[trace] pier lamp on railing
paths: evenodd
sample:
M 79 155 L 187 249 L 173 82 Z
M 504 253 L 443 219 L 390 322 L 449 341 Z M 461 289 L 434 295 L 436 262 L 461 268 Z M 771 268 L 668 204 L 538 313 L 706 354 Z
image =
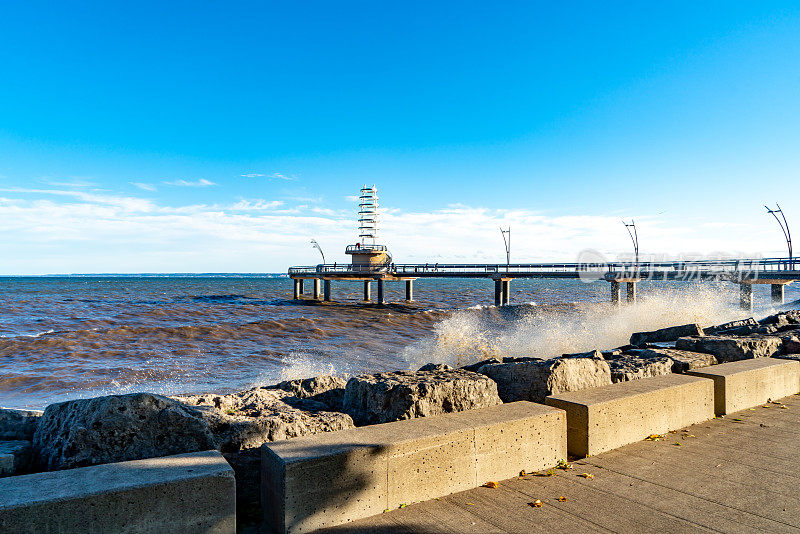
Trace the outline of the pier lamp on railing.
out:
M 639 266 L 639 250 L 638 235 L 634 220 L 632 219 L 630 224 L 626 223 L 624 220 L 622 221 L 626 228 L 631 238 L 634 247 L 635 257 L 635 270 L 638 274 Z
M 310 243 L 311 243 L 312 247 L 318 250 L 320 253 L 322 257 L 322 264 L 324 265 L 326 264 L 325 259 L 324 253 L 321 247 L 315 239 L 312 239 Z
M 504 230 L 501 226 L 500 229 L 504 242 L 506 252 L 507 260 L 507 272 L 510 265 L 510 231 L 511 233 L 510 227 Z
M 765 207 L 768 213 L 774 216 L 784 234 L 788 249 L 788 255 L 789 263 L 791 264 L 793 260 L 793 254 L 790 230 L 784 214 L 780 206 L 776 202 L 777 209 L 773 210 L 766 206 Z M 780 219 L 777 215 L 780 214 Z

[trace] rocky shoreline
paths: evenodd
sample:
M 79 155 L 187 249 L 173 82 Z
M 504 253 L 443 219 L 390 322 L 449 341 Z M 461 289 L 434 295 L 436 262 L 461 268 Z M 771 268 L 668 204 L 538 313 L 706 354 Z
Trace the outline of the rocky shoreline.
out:
M 547 359 L 505 357 L 486 360 L 455 369 L 443 364 L 428 364 L 416 371 L 388 372 L 344 378 L 323 375 L 225 395 L 181 395 L 169 397 L 148 393 L 115 395 L 50 404 L 43 412 L 0 409 L 0 477 L 214 449 L 221 451 L 236 472 L 238 518 L 242 526 L 260 521 L 259 497 L 260 447 L 267 442 L 361 426 L 493 406 L 519 400 L 542 402 L 549 395 L 686 371 L 725 362 L 764 357 L 800 359 L 800 309 L 775 314 L 758 321 L 752 318 L 704 328 L 694 323 L 633 334 L 628 345 L 611 350 L 565 355 Z

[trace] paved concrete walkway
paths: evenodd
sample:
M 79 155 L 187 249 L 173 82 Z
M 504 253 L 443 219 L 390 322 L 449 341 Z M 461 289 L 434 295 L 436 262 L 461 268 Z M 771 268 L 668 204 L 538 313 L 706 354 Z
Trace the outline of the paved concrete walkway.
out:
M 793 396 L 774 403 L 690 427 L 682 431 L 668 434 L 658 441 L 643 441 L 573 463 L 571 470 L 554 470 L 551 476 L 542 473 L 500 482 L 498 489 L 480 488 L 409 506 L 344 526 L 328 529 L 327 533 L 412 533 L 521 533 L 536 532 L 559 533 L 592 532 L 694 532 L 698 531 L 800 533 L 800 396 Z M 543 503 L 541 507 L 529 506 L 537 499 Z M 589 473 L 594 478 L 582 478 L 581 473 Z

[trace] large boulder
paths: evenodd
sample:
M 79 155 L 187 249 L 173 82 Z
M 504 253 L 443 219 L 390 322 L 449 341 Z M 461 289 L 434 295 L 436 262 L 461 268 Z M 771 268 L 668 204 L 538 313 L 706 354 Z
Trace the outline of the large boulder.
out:
M 196 410 L 208 425 L 221 451 L 230 452 L 259 447 L 267 442 L 286 439 L 323 432 L 347 429 L 354 426 L 351 417 L 343 413 L 329 411 L 326 405 L 311 398 L 301 398 L 281 389 L 259 387 L 245 391 L 224 395 L 187 395 L 172 397 Z
M 43 412 L 34 410 L 0 409 L 0 440 L 32 440 L 40 418 Z
M 679 339 L 676 343 L 676 349 L 713 354 L 720 363 L 749 359 L 775 356 L 781 353 L 782 341 L 780 337 L 765 336 L 730 337 L 724 336 L 705 336 L 703 337 L 688 337 Z
M 55 470 L 213 449 L 217 447 L 217 443 L 207 423 L 199 413 L 174 400 L 158 395 L 147 393 L 137 393 L 101 397 L 63 402 L 48 406 L 42 416 L 34 436 L 35 461 L 45 469 Z
M 779 328 L 791 325 L 796 325 L 800 324 L 800 310 L 791 310 L 793 311 L 782 312 L 768 316 L 758 321 L 759 324 L 764 325 L 771 325 L 776 326 Z
M 352 416 L 357 425 L 374 424 L 493 406 L 501 404 L 496 384 L 484 375 L 460 369 L 437 371 L 401 371 L 357 376 L 350 379 L 347 384 L 344 399 L 343 410 Z
M 747 329 L 756 328 L 761 325 L 753 318 L 751 317 L 746 319 L 733 321 L 715 326 L 704 328 L 705 335 L 719 335 L 736 329 L 743 328 Z
M 336 411 L 341 411 L 344 389 L 347 383 L 346 379 L 329 375 L 323 375 L 312 378 L 302 379 L 281 382 L 274 387 L 290 393 L 300 399 L 310 399 L 324 404 L 329 410 Z
M 640 332 L 632 334 L 629 344 L 641 347 L 649 343 L 668 342 L 675 341 L 682 337 L 695 336 L 703 336 L 705 331 L 697 324 L 687 324 L 685 325 L 675 326 L 647 332 Z
M 341 406 L 341 392 L 337 402 L 335 393 L 344 383 L 343 379 L 327 376 L 309 379 L 283 382 L 277 386 L 256 388 L 231 394 L 182 395 L 174 398 L 198 411 L 208 424 L 224 456 L 235 471 L 237 503 L 237 515 L 241 522 L 254 521 L 260 514 L 259 500 L 261 463 L 260 448 L 264 443 L 324 432 L 343 430 L 355 427 L 352 418 L 344 413 L 329 411 L 329 404 L 337 403 Z
M 716 357 L 712 354 L 673 349 L 671 348 L 649 348 L 630 351 L 634 354 L 645 358 L 662 357 L 668 358 L 672 360 L 672 373 L 682 373 L 690 370 L 714 365 L 718 363 Z
M 499 395 L 503 402 L 525 400 L 542 403 L 548 395 L 612 384 L 611 372 L 608 362 L 601 358 L 589 358 L 572 357 L 541 360 L 530 360 L 485 364 L 479 372 L 489 377 L 497 383 Z
M 625 355 L 608 361 L 611 373 L 611 378 L 614 383 L 658 376 L 667 375 L 672 373 L 673 362 L 669 357 L 655 356 L 650 356 Z

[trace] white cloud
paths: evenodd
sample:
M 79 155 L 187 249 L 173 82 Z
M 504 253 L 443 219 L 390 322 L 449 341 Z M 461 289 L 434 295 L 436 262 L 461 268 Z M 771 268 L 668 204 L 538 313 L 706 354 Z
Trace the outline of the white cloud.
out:
M 137 182 L 130 182 L 131 184 L 140 189 L 147 191 L 155 191 L 158 189 L 152 184 Z
M 266 210 L 278 208 L 285 203 L 282 201 L 266 201 L 262 199 L 254 200 L 247 200 L 243 199 L 230 207 L 230 209 L 239 211 L 258 210 Z
M 274 172 L 270 174 L 260 173 L 247 173 L 240 176 L 250 178 L 258 178 L 265 177 L 271 179 L 277 179 L 287 181 L 292 181 L 297 180 L 297 177 L 293 175 L 290 175 L 277 172 Z
M 26 274 L 65 272 L 281 272 L 291 265 L 317 263 L 316 252 L 307 245 L 309 238 L 316 238 L 325 249 L 329 261 L 346 262 L 345 245 L 358 241 L 355 210 L 338 211 L 312 205 L 288 205 L 278 200 L 242 199 L 232 204 L 166 206 L 133 196 L 108 195 L 92 191 L 48 189 L 0 189 L 0 226 L 3 230 L 4 260 L 0 272 Z M 456 205 L 433 211 L 407 211 L 393 207 L 382 211 L 379 241 L 389 246 L 397 263 L 449 261 L 469 263 L 504 262 L 503 242 L 498 227 L 512 227 L 512 262 L 573 261 L 582 249 L 595 248 L 611 258 L 630 253 L 630 240 L 617 216 L 581 215 L 551 217 L 535 210 L 504 210 Z M 776 248 L 782 245 L 770 226 L 713 231 L 701 225 L 636 216 L 643 254 L 673 254 L 696 250 L 721 250 L 729 253 L 762 251 L 764 242 L 774 242 Z
M 217 184 L 206 179 L 200 179 L 196 181 L 189 181 L 181 179 L 169 182 L 167 181 L 163 182 L 164 184 L 183 187 L 202 187 L 213 186 L 217 185 Z

